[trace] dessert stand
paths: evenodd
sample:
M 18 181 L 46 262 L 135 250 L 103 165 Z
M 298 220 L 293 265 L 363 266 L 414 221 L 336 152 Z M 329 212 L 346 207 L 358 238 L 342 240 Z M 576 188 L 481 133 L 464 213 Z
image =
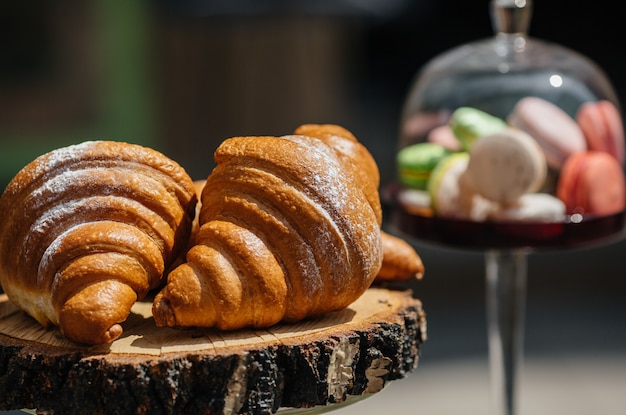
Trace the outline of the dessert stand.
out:
M 494 36 L 461 45 L 433 58 L 417 75 L 410 88 L 403 110 L 399 143 L 400 149 L 429 140 L 427 135 L 437 127 L 445 127 L 456 108 L 473 107 L 505 120 L 520 99 L 531 96 L 540 98 L 554 104 L 573 117 L 582 103 L 607 100 L 619 108 L 618 100 L 609 80 L 599 67 L 589 59 L 562 46 L 528 36 L 532 0 L 490 0 Z M 484 221 L 467 218 L 452 218 L 423 213 L 422 206 L 407 205 L 400 200 L 401 189 L 395 189 L 395 184 L 389 192 L 393 209 L 392 228 L 405 237 L 442 247 L 483 251 L 485 261 L 488 332 L 491 384 L 491 414 L 512 415 L 518 413 L 517 389 L 523 358 L 524 313 L 528 255 L 534 250 L 579 248 L 602 244 L 623 238 L 626 225 L 626 210 L 604 215 L 569 213 L 561 221 L 527 220 Z M 554 194 L 559 172 L 549 171 L 544 192 Z
M 136 303 L 124 327 L 124 334 L 110 345 L 82 347 L 64 339 L 57 328 L 45 329 L 11 303 L 5 294 L 0 295 L 0 410 L 17 410 L 23 408 L 38 408 L 37 413 L 104 413 L 108 414 L 137 413 L 242 413 L 253 414 L 321 412 L 337 409 L 380 391 L 391 381 L 405 377 L 417 367 L 420 346 L 426 338 L 426 320 L 420 301 L 412 297 L 411 291 L 398 291 L 378 287 L 369 289 L 346 309 L 295 324 L 280 324 L 265 330 L 242 330 L 231 332 L 203 329 L 182 330 L 156 327 L 152 318 L 150 299 Z

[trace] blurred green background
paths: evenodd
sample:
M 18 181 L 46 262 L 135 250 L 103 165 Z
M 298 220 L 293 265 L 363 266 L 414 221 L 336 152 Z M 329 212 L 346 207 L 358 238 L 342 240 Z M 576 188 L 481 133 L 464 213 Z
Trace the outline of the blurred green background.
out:
M 0 107 L 0 181 L 3 185 L 26 164 L 37 156 L 57 147 L 92 139 L 106 139 L 125 140 L 147 144 L 157 144 L 152 75 L 151 77 L 149 19 L 146 2 L 66 1 L 35 1 L 30 3 L 6 2 L 0 5 Z

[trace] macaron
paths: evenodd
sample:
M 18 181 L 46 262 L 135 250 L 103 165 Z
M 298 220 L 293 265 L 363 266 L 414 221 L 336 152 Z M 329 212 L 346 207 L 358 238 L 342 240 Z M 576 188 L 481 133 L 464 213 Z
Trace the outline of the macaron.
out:
M 432 171 L 440 160 L 447 156 L 451 152 L 442 146 L 437 144 L 426 142 L 411 145 L 400 150 L 396 157 L 398 172 L 398 180 L 405 186 L 417 189 L 426 189 Z
M 438 144 L 451 151 L 461 151 L 462 149 L 461 143 L 456 137 L 449 124 L 444 124 L 434 128 L 428 133 L 427 137 L 427 141 L 436 144 Z
M 493 204 L 474 192 L 467 184 L 464 177 L 470 158 L 467 152 L 452 153 L 440 161 L 433 171 L 428 186 L 428 191 L 430 195 L 432 206 L 435 216 L 450 218 L 467 219 L 478 221 L 486 220 L 490 210 L 494 208 Z
M 459 107 L 452 113 L 449 124 L 454 134 L 461 144 L 463 149 L 469 150 L 477 139 L 482 136 L 488 135 L 494 133 L 503 129 L 507 126 L 505 121 L 473 107 Z
M 565 219 L 566 211 L 565 204 L 557 197 L 547 193 L 529 193 L 522 196 L 513 204 L 505 208 L 494 210 L 490 215 L 490 219 L 497 221 L 550 222 L 561 222 Z
M 398 203 L 408 212 L 416 215 L 430 217 L 434 214 L 430 195 L 427 190 L 422 190 L 406 188 L 401 190 L 398 192 L 397 199 Z
M 619 110 L 611 101 L 605 100 L 601 100 L 596 102 L 588 102 L 581 105 L 576 115 L 576 120 L 584 135 L 589 150 L 606 152 L 612 155 L 622 164 L 624 164 L 625 158 L 625 145 L 624 128 Z
M 538 97 L 524 97 L 516 104 L 512 112 L 507 118 L 508 124 L 526 132 L 536 140 L 544 151 L 548 165 L 556 170 L 560 169 L 570 154 L 586 150 L 587 146 L 583 133 L 575 120 L 563 110 L 553 103 Z
M 609 215 L 623 211 L 626 206 L 626 184 L 621 164 L 612 156 L 605 152 L 593 151 L 585 151 L 570 156 L 562 169 L 557 186 L 557 197 L 565 203 L 567 214 L 578 214 Z
M 477 192 L 486 198 L 502 205 L 509 205 L 515 203 L 523 194 L 535 192 L 540 189 L 546 179 L 547 169 L 546 160 L 544 154 L 534 139 L 522 131 L 511 128 L 507 128 L 499 132 L 483 137 L 476 141 L 469 153 L 470 157 L 466 174 L 468 182 Z

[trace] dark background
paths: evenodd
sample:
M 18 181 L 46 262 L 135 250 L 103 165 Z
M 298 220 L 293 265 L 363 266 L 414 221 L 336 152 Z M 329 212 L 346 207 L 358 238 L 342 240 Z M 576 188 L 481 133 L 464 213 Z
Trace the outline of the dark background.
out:
M 492 33 L 487 1 L 434 0 L 333 0 L 317 1 L 277 0 L 251 1 L 165 0 L 110 4 L 102 0 L 37 0 L 28 3 L 8 2 L 0 6 L 0 184 L 2 188 L 17 171 L 36 156 L 55 147 L 89 139 L 104 138 L 145 143 L 162 150 L 185 166 L 195 178 L 204 177 L 212 167 L 211 155 L 216 145 L 228 136 L 247 134 L 286 134 L 303 122 L 337 122 L 352 130 L 371 149 L 380 165 L 384 181 L 393 177 L 393 163 L 400 111 L 408 88 L 420 68 L 433 57 L 463 43 L 489 37 Z M 626 89 L 626 66 L 620 46 L 626 36 L 623 22 L 625 6 L 602 1 L 593 2 L 544 0 L 535 2 L 530 35 L 563 45 L 590 57 L 604 69 L 623 102 Z
M 420 68 L 433 57 L 453 47 L 492 35 L 487 1 L 440 0 L 336 1 L 164 1 L 107 2 L 103 0 L 40 0 L 28 2 L 3 2 L 0 6 L 0 185 L 2 189 L 19 169 L 39 155 L 54 148 L 89 139 L 125 140 L 152 146 L 180 162 L 194 178 L 204 178 L 213 167 L 212 152 L 223 139 L 236 135 L 284 135 L 303 123 L 338 123 L 350 129 L 372 152 L 380 166 L 384 183 L 392 178 L 399 116 L 406 91 Z M 582 250 L 532 253 L 529 263 L 529 324 L 528 347 L 531 352 L 545 352 L 557 328 L 576 326 L 570 310 L 578 310 L 591 322 L 600 319 L 623 322 L 626 315 L 626 244 L 618 242 Z M 427 267 L 426 278 L 412 286 L 427 308 L 431 338 L 425 349 L 426 357 L 486 352 L 482 311 L 484 302 L 483 261 L 481 253 L 456 251 L 415 244 Z M 575 2 L 537 0 L 530 31 L 533 36 L 577 50 L 597 62 L 612 81 L 621 101 L 626 103 L 625 5 L 609 1 Z M 625 348 L 621 340 L 603 334 L 581 342 L 575 329 L 563 334 L 570 347 Z M 444 329 L 466 342 L 446 341 Z M 551 323 L 533 330 L 540 321 Z

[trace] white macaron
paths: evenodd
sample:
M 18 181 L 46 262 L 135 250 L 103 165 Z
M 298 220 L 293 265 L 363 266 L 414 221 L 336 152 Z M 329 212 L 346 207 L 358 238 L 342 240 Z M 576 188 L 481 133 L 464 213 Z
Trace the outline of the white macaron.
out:
M 547 165 L 544 153 L 532 137 L 520 130 L 512 128 L 507 128 L 495 133 L 479 138 L 471 148 L 469 161 L 465 175 L 469 183 L 477 193 L 488 199 L 505 206 L 515 203 L 522 195 L 539 190 L 545 181 L 547 173 Z

